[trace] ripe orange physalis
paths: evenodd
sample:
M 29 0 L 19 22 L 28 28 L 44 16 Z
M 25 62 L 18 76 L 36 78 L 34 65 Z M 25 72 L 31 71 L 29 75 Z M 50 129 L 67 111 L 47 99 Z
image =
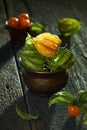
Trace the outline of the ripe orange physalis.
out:
M 29 15 L 26 13 L 21 13 L 21 15 L 20 13 L 18 17 L 19 21 L 19 22 L 24 19 L 29 19 Z
M 78 106 L 68 106 L 68 114 L 71 116 L 75 117 L 79 115 L 80 113 L 80 108 L 79 110 Z
M 26 19 L 22 19 L 19 24 L 20 24 L 20 27 L 23 28 L 29 27 L 31 23 L 30 24 L 30 20 Z
M 15 28 L 19 27 L 19 23 L 18 18 L 14 17 L 10 17 L 12 18 L 9 18 L 8 22 L 8 26 L 11 27 Z

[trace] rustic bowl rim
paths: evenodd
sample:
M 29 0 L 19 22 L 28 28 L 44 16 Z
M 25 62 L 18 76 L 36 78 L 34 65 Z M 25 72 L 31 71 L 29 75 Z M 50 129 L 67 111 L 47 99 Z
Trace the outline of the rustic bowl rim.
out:
M 70 70 L 66 69 L 63 69 L 55 71 L 37 71 L 31 70 L 22 65 L 23 70 L 25 70 L 27 72 L 37 74 L 45 74 L 43 75 L 48 74 L 46 75 L 52 74 L 50 75 L 60 73 L 66 71 L 68 72 Z

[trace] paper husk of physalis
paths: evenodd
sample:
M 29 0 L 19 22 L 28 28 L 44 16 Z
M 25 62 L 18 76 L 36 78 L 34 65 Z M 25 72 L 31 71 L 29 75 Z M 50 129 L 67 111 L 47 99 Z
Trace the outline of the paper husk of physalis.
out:
M 66 37 L 69 36 L 71 36 L 79 31 L 81 27 L 81 22 L 74 18 L 64 18 L 58 21 L 58 28 L 61 34 Z
M 51 57 L 53 57 L 58 49 L 60 45 L 62 42 L 60 38 L 56 35 L 46 32 L 41 34 L 40 34 L 32 39 L 33 43 L 34 43 L 35 47 L 40 54 L 48 58 Z

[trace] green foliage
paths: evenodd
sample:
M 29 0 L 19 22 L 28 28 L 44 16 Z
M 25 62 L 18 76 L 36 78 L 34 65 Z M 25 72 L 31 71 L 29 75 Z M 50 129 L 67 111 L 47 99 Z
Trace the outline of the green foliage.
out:
M 58 92 L 54 94 L 50 97 L 49 103 L 49 107 L 51 107 L 53 104 L 58 103 L 69 105 L 72 105 L 75 100 L 75 97 L 70 93 L 66 91 L 60 91 L 62 92 Z
M 75 56 L 67 49 L 65 48 L 63 48 L 59 50 L 56 54 L 56 56 L 55 54 L 53 58 L 52 56 L 52 60 L 51 58 L 49 65 L 52 71 L 60 70 L 63 69 L 67 69 L 71 68 L 74 64 L 76 60 Z
M 34 120 L 38 119 L 39 116 L 37 115 L 35 116 L 25 113 L 19 109 L 17 105 L 16 106 L 16 112 L 18 115 L 20 117 L 24 120 Z
M 75 56 L 72 53 L 72 52 L 65 48 L 60 49 L 62 48 L 60 48 L 52 58 L 47 58 L 39 53 L 36 49 L 33 43 L 31 35 L 28 34 L 26 38 L 25 44 L 25 48 L 20 50 L 19 52 L 19 56 L 21 60 L 22 65 L 26 68 L 31 70 L 38 71 L 57 71 L 66 69 L 70 69 L 74 64 L 76 59 L 75 60 Z
M 43 24 L 36 22 L 38 23 L 33 23 L 30 28 L 32 31 L 43 32 L 44 30 L 44 25 L 41 25 Z
M 64 18 L 58 21 L 58 29 L 60 30 L 61 34 L 67 37 L 67 36 L 71 36 L 79 31 L 81 27 L 81 22 L 73 18 Z
M 48 107 L 50 107 L 54 104 L 56 103 L 60 104 L 64 104 L 68 106 L 71 106 L 69 105 L 74 106 L 72 105 L 77 106 L 78 106 L 81 111 L 84 115 L 84 119 L 83 122 L 86 126 L 87 124 L 87 91 L 81 90 L 79 92 L 74 95 L 69 92 L 65 91 L 57 92 L 51 96 L 49 102 L 48 103 Z

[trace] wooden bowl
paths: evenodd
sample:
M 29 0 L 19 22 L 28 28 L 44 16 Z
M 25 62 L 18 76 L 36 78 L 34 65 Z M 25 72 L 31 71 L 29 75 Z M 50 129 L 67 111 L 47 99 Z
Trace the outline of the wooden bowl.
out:
M 8 21 L 6 21 L 5 28 L 8 30 L 10 38 L 13 44 L 20 45 L 24 45 L 25 41 L 26 38 L 28 33 L 29 33 L 29 27 L 23 28 L 20 27 L 18 28 L 9 27 L 8 25 Z
M 60 90 L 66 86 L 68 79 L 68 74 L 69 74 L 68 70 L 64 70 L 55 72 L 40 72 L 28 70 L 25 68 L 23 68 L 23 77 L 24 81 L 27 86 L 28 87 L 33 91 L 31 92 L 41 95 L 50 95 Z
M 28 27 L 26 28 L 16 28 L 8 27 L 8 30 L 11 41 L 15 44 L 17 44 L 24 45 L 26 37 L 27 37 L 27 33 L 29 32 L 29 28 Z

